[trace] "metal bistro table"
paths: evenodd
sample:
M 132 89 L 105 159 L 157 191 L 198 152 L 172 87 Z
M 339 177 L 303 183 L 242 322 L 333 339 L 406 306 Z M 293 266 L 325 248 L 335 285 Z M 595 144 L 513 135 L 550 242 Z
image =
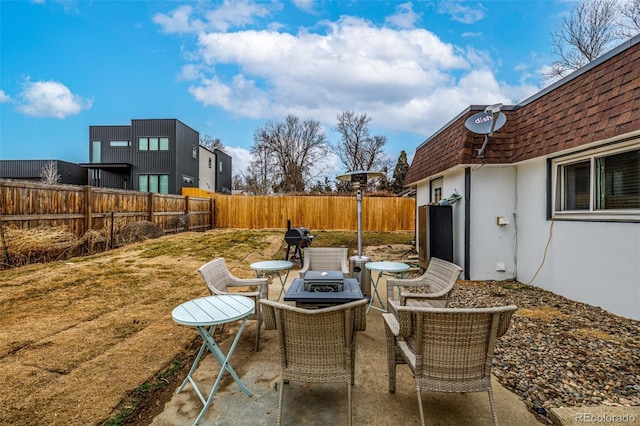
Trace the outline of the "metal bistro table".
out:
M 369 262 L 364 264 L 366 268 L 372 271 L 379 271 L 376 279 L 373 283 L 373 292 L 367 310 L 367 315 L 372 307 L 385 313 L 384 304 L 378 292 L 378 284 L 382 275 L 386 272 L 398 277 L 398 274 L 402 275 L 409 267 L 406 263 L 398 262 L 381 261 L 377 262 Z M 373 306 L 376 295 L 381 307 Z
M 193 425 L 197 425 L 210 405 L 215 394 L 220 384 L 225 371 L 231 375 L 242 391 L 249 396 L 253 396 L 252 392 L 242 383 L 229 362 L 246 323 L 248 317 L 254 310 L 255 304 L 253 300 L 245 296 L 233 295 L 220 295 L 199 298 L 184 303 L 175 308 L 172 313 L 173 320 L 178 324 L 195 327 L 202 338 L 203 343 L 187 376 L 176 393 L 180 393 L 188 382 L 192 385 L 196 393 L 204 405 Z M 208 348 L 222 368 L 208 397 L 205 398 L 195 382 L 192 376 L 206 348 Z M 214 338 L 214 332 L 217 325 L 228 323 L 242 318 L 241 325 L 226 356 L 222 352 Z
M 266 261 L 253 262 L 249 267 L 255 271 L 256 278 L 262 277 L 266 277 L 267 272 L 275 272 L 280 281 L 281 289 L 277 299 L 278 302 L 285 290 L 285 284 L 289 274 L 289 272 L 293 265 L 293 263 L 289 261 L 277 260 L 268 260 Z M 286 274 L 283 279 L 281 272 L 286 270 Z

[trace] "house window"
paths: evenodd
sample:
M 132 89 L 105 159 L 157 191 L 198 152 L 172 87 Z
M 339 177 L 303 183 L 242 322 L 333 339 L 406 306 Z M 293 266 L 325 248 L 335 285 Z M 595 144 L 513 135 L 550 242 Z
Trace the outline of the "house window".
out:
M 130 146 L 130 141 L 119 140 L 109 141 L 110 147 L 126 147 Z
M 220 160 L 219 165 L 219 172 L 222 173 L 223 171 L 223 164 Z
M 151 174 L 141 174 L 137 177 L 139 178 L 138 186 L 138 190 L 142 192 L 152 192 L 159 193 L 168 194 L 169 175 L 163 174 L 165 175 Z
M 138 140 L 138 149 L 141 151 L 165 151 L 169 150 L 169 138 L 163 137 L 139 137 Z
M 194 159 L 197 159 L 197 155 L 198 149 L 196 145 L 192 145 L 192 155 Z
M 557 217 L 592 219 L 597 220 L 640 220 L 640 145 L 636 144 L 617 148 L 600 149 L 566 158 L 557 159 L 552 161 L 554 184 L 554 203 L 553 210 Z
M 434 203 L 438 203 L 442 198 L 442 196 L 443 178 L 439 178 L 432 181 L 431 182 L 431 202 Z
M 212 160 L 209 156 L 208 161 L 208 168 L 212 168 Z
M 159 148 L 159 139 L 154 137 L 155 138 L 149 138 L 149 150 L 152 151 L 157 151 Z
M 161 137 L 160 139 L 159 137 L 159 150 L 164 151 L 168 151 L 169 149 L 169 138 L 165 137 Z
M 101 161 L 101 141 L 92 141 L 91 158 L 91 162 L 94 163 L 100 163 Z
M 99 187 L 100 185 L 101 174 L 101 170 L 99 169 L 90 169 L 90 173 L 91 185 L 94 186 Z

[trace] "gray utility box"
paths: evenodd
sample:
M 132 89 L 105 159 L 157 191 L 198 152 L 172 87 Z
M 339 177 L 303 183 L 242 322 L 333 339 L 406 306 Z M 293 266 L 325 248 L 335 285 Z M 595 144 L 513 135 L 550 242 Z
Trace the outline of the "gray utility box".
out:
M 371 261 L 370 257 L 362 256 L 353 256 L 349 258 L 349 262 L 350 278 L 354 278 L 358 281 L 359 285 L 364 297 L 369 298 L 371 295 L 371 277 L 370 270 L 365 267 L 365 264 Z

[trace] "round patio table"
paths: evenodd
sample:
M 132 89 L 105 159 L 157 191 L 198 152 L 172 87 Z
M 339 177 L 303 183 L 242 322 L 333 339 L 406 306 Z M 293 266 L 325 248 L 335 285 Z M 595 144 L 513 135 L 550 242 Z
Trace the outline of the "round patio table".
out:
M 242 383 L 229 361 L 232 355 L 249 316 L 254 310 L 255 304 L 253 300 L 245 296 L 235 295 L 219 295 L 199 298 L 184 303 L 176 307 L 172 312 L 172 317 L 175 322 L 182 325 L 195 327 L 204 341 L 187 376 L 177 391 L 177 394 L 181 392 L 187 383 L 191 384 L 204 406 L 193 425 L 198 424 L 210 405 L 225 372 L 230 374 L 243 392 L 249 396 L 253 396 L 252 392 Z M 193 378 L 193 374 L 207 347 L 221 367 L 214 385 L 206 399 Z M 217 325 L 221 325 L 236 320 L 243 320 L 236 334 L 232 344 L 226 356 L 219 347 L 214 336 L 214 332 Z
M 279 301 L 285 289 L 286 280 L 287 280 L 289 272 L 293 265 L 292 262 L 284 260 L 268 260 L 264 261 L 253 262 L 249 267 L 255 271 L 256 278 L 262 277 L 266 277 L 267 272 L 273 272 L 277 275 L 281 285 L 280 292 L 276 300 Z M 283 279 L 281 271 L 287 271 Z
M 378 291 L 378 284 L 383 273 L 390 273 L 395 276 L 401 275 L 410 267 L 405 263 L 401 262 L 379 261 L 377 262 L 371 262 L 365 263 L 365 267 L 371 271 L 378 271 L 377 277 L 373 283 L 373 293 L 371 296 L 367 310 L 367 315 L 371 308 L 373 308 L 383 312 L 387 312 Z M 380 304 L 380 307 L 374 306 L 373 304 L 376 295 Z

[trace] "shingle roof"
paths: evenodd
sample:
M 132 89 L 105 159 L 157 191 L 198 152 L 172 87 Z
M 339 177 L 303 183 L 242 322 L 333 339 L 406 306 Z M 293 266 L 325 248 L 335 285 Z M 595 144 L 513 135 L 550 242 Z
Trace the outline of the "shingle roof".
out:
M 470 107 L 424 143 L 418 147 L 405 180 L 405 185 L 410 185 L 458 165 L 486 162 L 490 164 L 507 164 L 547 155 L 635 131 L 640 129 L 640 35 L 632 39 L 595 61 L 517 105 L 503 108 L 507 121 L 504 127 L 491 137 L 484 153 L 484 159 L 478 159 L 477 152 L 484 142 L 484 136 L 474 134 L 465 128 L 464 122 L 471 115 L 485 107 L 475 106 Z

